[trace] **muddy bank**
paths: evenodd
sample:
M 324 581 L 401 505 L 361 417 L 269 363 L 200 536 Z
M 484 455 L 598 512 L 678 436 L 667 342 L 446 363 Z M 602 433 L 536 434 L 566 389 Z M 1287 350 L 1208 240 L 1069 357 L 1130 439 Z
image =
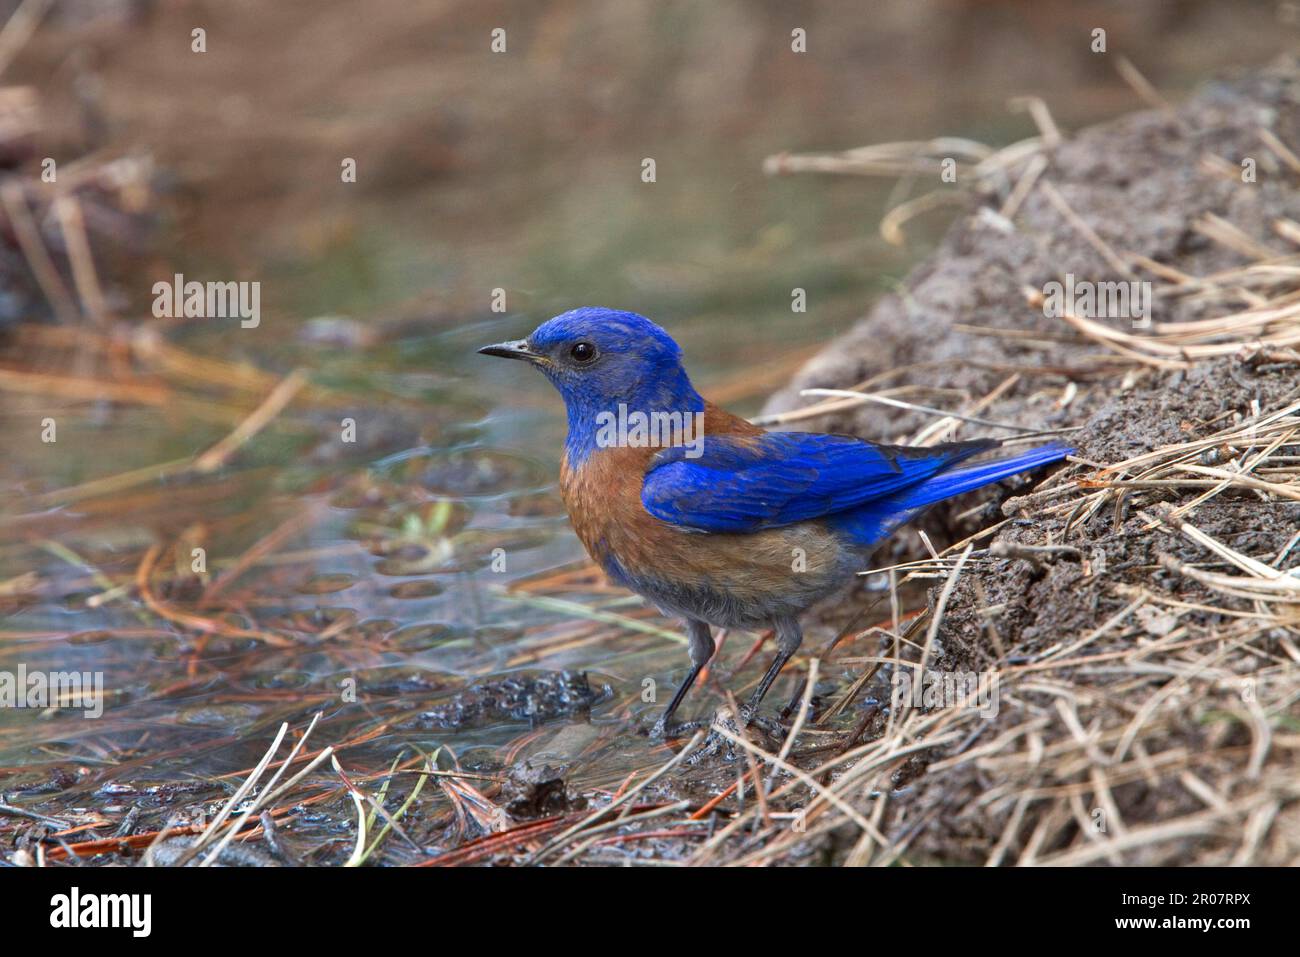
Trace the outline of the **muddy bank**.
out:
M 1050 163 L 1011 221 L 997 212 L 1016 183 L 1008 178 L 997 192 L 976 198 L 972 212 L 954 225 L 933 255 L 913 271 L 899 292 L 885 297 L 849 333 L 828 346 L 767 404 L 769 413 L 809 403 L 797 391 L 815 387 L 846 388 L 879 376 L 878 387 L 912 385 L 965 390 L 973 399 L 986 395 L 1012 372 L 1023 379 L 981 414 L 986 418 L 1049 428 L 1079 423 L 1115 393 L 1118 357 L 1027 302 L 1025 289 L 1037 290 L 1068 275 L 1094 282 L 1153 278 L 1152 272 L 1135 267 L 1132 277 L 1120 274 L 1042 188 L 1053 188 L 1083 223 L 1128 263 L 1138 255 L 1190 276 L 1205 277 L 1258 259 L 1206 235 L 1211 216 L 1225 220 L 1261 248 L 1279 257 L 1296 253 L 1296 241 L 1279 236 L 1277 222 L 1300 215 L 1300 170 L 1271 149 L 1264 137 L 1268 132 L 1284 144 L 1300 144 L 1300 75 L 1293 60 L 1266 70 L 1212 83 L 1175 111 L 1145 111 L 1078 132 L 1046 155 Z M 852 412 L 822 417 L 810 427 L 848 430 L 877 439 L 908 437 L 926 422 L 914 415 L 865 405 Z M 1156 289 L 1155 318 L 1163 323 L 1201 319 L 1222 311 L 1223 297 L 1183 295 Z M 1104 377 L 1107 388 L 1086 391 L 1067 408 L 1059 408 L 1052 390 Z M 1255 160 L 1256 180 L 1246 184 L 1240 176 L 1242 159 Z
M 996 716 L 969 721 L 923 706 L 917 739 L 944 725 L 964 729 L 891 764 L 883 814 L 873 801 L 857 803 L 864 815 L 876 811 L 886 844 L 915 862 L 1285 863 L 1298 853 L 1296 590 L 1273 583 L 1274 603 L 1261 601 L 1241 579 L 1295 566 L 1300 507 L 1293 482 L 1300 358 L 1291 348 L 1259 343 L 1294 331 L 1296 285 L 1279 278 L 1298 250 L 1292 226 L 1300 206 L 1300 68 L 1291 61 L 1210 84 L 1177 109 L 1145 111 L 1077 133 L 1043 154 L 1047 164 L 1012 218 L 1000 215 L 1018 177 L 978 195 L 932 256 L 849 333 L 813 359 L 767 407 L 774 414 L 823 400 L 798 396 L 804 388 L 905 389 L 902 398 L 1039 429 L 1081 428 L 1069 436 L 1079 458 L 1031 495 L 990 491 L 1002 516 L 961 503 L 927 520 L 939 548 L 1003 517 L 995 533 L 976 542 L 947 598 L 940 582 L 929 591 L 926 621 L 900 656 L 942 672 L 980 672 L 1000 679 Z M 1242 336 L 1229 326 L 1197 342 L 1224 344 L 1220 357 L 1169 352 L 1157 357 L 1109 344 L 1091 328 L 1045 315 L 1032 294 L 1068 274 L 1087 281 L 1152 281 L 1152 328 L 1121 318 L 1099 318 L 1129 335 L 1173 339 L 1190 324 L 1276 310 L 1275 319 Z M 933 419 L 861 404 L 802 421 L 799 426 L 905 441 Z M 857 828 L 846 819 L 800 850 L 840 860 L 862 851 Z M 925 555 L 915 534 L 904 533 L 874 565 Z M 858 700 L 890 698 L 892 669 L 886 665 Z M 823 612 L 838 621 L 861 601 L 857 590 Z M 880 717 L 869 731 L 887 754 L 891 731 Z M 930 569 L 932 578 L 954 571 L 954 554 Z M 1255 181 L 1242 181 L 1243 160 L 1253 160 Z M 868 653 L 887 655 L 893 643 L 882 638 Z M 964 424 L 961 438 L 988 432 Z

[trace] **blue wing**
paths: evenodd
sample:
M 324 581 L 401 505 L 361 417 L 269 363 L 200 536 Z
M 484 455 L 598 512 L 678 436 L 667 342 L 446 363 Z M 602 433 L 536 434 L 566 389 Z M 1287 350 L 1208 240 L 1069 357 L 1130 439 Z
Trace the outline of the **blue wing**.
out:
M 743 533 L 839 514 L 915 486 L 971 456 L 997 446 L 997 440 L 980 440 L 924 447 L 878 445 L 847 436 L 816 433 L 783 432 L 749 436 L 706 436 L 700 457 L 689 458 L 685 446 L 666 449 L 651 460 L 642 489 L 642 504 L 651 515 L 671 524 L 697 531 Z
M 874 499 L 856 508 L 831 516 L 831 524 L 859 545 L 869 545 L 879 541 L 935 503 L 1031 469 L 1058 461 L 1074 452 L 1072 448 L 1056 444 L 1049 444 L 1025 450 L 1014 455 L 943 470 L 932 477 L 888 495 Z

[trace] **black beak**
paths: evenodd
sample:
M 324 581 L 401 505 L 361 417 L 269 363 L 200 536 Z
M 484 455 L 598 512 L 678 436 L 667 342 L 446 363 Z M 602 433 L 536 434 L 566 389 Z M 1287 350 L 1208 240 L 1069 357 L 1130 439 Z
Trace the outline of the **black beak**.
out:
M 485 346 L 478 350 L 478 354 L 531 361 L 537 360 L 541 356 L 531 350 L 527 341 L 521 339 Z

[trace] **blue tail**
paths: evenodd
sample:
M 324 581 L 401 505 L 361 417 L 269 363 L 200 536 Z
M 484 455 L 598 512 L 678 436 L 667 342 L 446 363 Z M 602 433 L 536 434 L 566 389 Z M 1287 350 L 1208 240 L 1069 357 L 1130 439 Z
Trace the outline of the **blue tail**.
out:
M 1055 462 L 1074 452 L 1073 448 L 1055 444 L 1034 448 L 1014 456 L 974 464 L 941 473 L 915 486 L 910 487 L 890 497 L 901 508 L 923 507 L 1037 467 Z
M 888 496 L 873 500 L 859 508 L 841 513 L 834 518 L 833 525 L 850 536 L 857 545 L 865 547 L 876 544 L 903 524 L 916 517 L 928 506 L 1025 471 L 1061 460 L 1076 450 L 1059 444 L 1048 444 L 1011 456 L 951 469 Z

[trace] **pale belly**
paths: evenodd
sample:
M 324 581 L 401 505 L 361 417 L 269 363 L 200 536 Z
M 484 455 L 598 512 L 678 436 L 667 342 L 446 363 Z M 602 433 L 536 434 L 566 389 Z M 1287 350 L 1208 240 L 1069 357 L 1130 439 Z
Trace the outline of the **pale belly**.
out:
M 846 582 L 861 566 L 860 557 L 819 524 L 808 524 L 741 535 L 688 533 L 662 525 L 653 531 L 646 528 L 606 529 L 602 543 L 592 542 L 587 547 L 613 580 L 645 596 L 667 614 L 697 618 L 716 626 L 752 629 L 770 627 L 776 618 L 796 616 Z
M 767 628 L 778 618 L 794 617 L 850 579 L 863 566 L 862 556 L 818 521 L 746 534 L 693 533 L 660 521 L 646 512 L 640 501 L 640 481 L 627 481 L 627 475 L 641 476 L 646 465 L 637 450 L 611 449 L 600 453 L 579 473 L 562 468 L 561 489 L 573 528 L 589 553 L 613 581 L 646 597 L 668 615 L 696 618 L 718 627 Z

